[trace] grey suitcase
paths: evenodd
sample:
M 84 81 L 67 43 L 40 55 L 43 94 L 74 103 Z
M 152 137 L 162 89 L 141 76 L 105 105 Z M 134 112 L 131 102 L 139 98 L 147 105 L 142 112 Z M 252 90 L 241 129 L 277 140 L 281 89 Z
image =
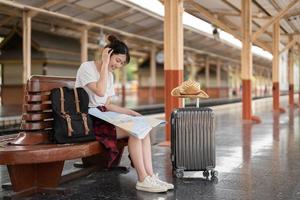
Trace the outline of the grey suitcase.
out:
M 210 174 L 213 178 L 217 176 L 217 171 L 214 170 L 215 166 L 215 129 L 214 114 L 211 108 L 180 108 L 173 111 L 171 115 L 171 157 L 173 169 L 173 173 L 176 177 L 180 178 L 184 176 L 184 171 L 203 171 L 203 176 L 208 178 Z

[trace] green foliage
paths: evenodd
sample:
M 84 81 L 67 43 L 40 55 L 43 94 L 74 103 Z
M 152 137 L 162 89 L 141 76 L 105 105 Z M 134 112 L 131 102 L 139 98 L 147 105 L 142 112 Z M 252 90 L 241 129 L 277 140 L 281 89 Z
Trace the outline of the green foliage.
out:
M 129 64 L 125 66 L 127 75 L 127 79 L 128 81 L 137 80 L 137 75 L 138 67 L 136 59 L 131 59 L 130 63 Z

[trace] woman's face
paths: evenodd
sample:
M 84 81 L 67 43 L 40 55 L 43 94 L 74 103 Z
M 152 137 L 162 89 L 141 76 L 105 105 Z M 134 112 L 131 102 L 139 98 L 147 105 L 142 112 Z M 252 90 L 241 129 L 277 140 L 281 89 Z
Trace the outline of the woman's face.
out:
M 109 71 L 111 71 L 111 72 L 122 67 L 126 64 L 126 55 L 124 54 L 113 54 L 110 59 L 109 66 Z

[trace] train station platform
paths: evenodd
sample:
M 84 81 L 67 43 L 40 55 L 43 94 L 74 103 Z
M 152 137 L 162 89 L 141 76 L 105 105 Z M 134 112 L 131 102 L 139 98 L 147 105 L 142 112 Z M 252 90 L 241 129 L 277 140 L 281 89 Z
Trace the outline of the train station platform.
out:
M 20 105 L 6 105 L 4 106 L 0 106 L 0 135 L 2 135 L 12 133 L 17 131 L 20 127 L 21 122 L 22 118 L 22 106 Z
M 253 101 L 254 114 L 262 118 L 262 124 L 243 124 L 241 120 L 242 103 L 236 103 L 212 107 L 216 114 L 216 169 L 219 173 L 218 182 L 207 180 L 202 176 L 202 172 L 187 173 L 185 178 L 179 179 L 172 177 L 172 170 L 170 158 L 170 149 L 157 144 L 164 140 L 164 127 L 158 128 L 152 135 L 154 168 L 161 178 L 174 183 L 175 189 L 166 193 L 156 194 L 142 192 L 135 190 L 136 176 L 133 168 L 126 174 L 116 171 L 97 172 L 71 182 L 66 183 L 60 186 L 68 189 L 65 195 L 49 194 L 45 195 L 41 194 L 28 198 L 30 200 L 42 199 L 46 200 L 89 199 L 109 199 L 116 200 L 120 199 L 159 200 L 191 200 L 195 199 L 212 200 L 218 199 L 227 200 L 244 200 L 253 199 L 257 200 L 278 199 L 296 200 L 300 198 L 300 127 L 299 108 L 288 109 L 288 96 L 281 96 L 281 104 L 288 112 L 281 114 L 272 114 L 272 97 Z M 7 183 L 9 179 L 5 166 L 0 167 L 0 177 L 1 183 Z M 76 170 L 73 166 L 74 161 L 68 161 L 64 169 L 64 173 Z M 122 159 L 122 165 L 129 166 L 129 162 L 126 151 Z M 8 193 L 8 191 L 1 190 L 0 197 Z M 299 99 L 297 94 L 294 99 Z

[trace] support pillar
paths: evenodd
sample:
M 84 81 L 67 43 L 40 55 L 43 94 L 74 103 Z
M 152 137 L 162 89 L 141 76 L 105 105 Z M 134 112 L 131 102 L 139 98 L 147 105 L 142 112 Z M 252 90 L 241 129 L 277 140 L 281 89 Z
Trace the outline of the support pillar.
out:
M 81 63 L 88 61 L 88 44 L 87 46 L 88 42 L 88 31 L 86 28 L 82 30 L 81 39 Z
M 150 103 L 154 103 L 156 91 L 156 47 L 153 45 L 151 49 L 150 56 L 150 85 L 149 83 L 150 87 L 150 96 L 149 94 Z
M 28 82 L 27 81 L 31 75 L 31 18 L 28 12 L 29 11 L 23 11 L 23 75 L 23 79 L 22 81 L 24 85 Z
M 221 64 L 220 60 L 217 60 L 217 67 L 216 65 L 217 69 L 216 70 L 217 82 L 218 94 L 219 99 L 221 95 L 221 89 L 222 91 L 221 84 Z
M 122 85 L 121 87 L 122 99 L 121 104 L 124 108 L 126 105 L 126 90 L 127 74 L 126 67 L 122 67 L 122 76 L 121 81 Z
M 198 81 L 197 80 L 197 72 L 196 61 L 197 57 L 196 59 L 196 54 L 192 54 L 191 57 L 191 61 L 190 66 L 191 70 L 190 74 L 189 79 L 194 80 Z
M 241 66 L 236 66 L 235 73 L 235 81 L 236 95 L 238 98 L 240 95 L 240 74 L 239 67 Z
M 251 36 L 252 32 L 252 4 L 251 0 L 243 0 L 242 3 L 242 25 L 243 23 L 242 32 L 242 56 L 241 54 L 242 62 L 241 73 L 243 90 L 242 91 L 242 117 L 244 121 L 253 121 L 257 123 L 261 122 L 260 118 L 256 117 L 257 116 L 252 116 L 252 102 L 251 89 L 252 65 L 252 54 L 251 50 L 252 46 Z
M 205 82 L 206 88 L 208 91 L 210 79 L 210 65 L 209 58 L 208 55 L 205 59 Z
M 300 107 L 300 76 L 298 81 L 299 85 L 299 88 L 298 91 L 299 89 L 298 94 L 298 99 L 299 109 Z M 299 53 L 300 54 L 300 44 L 298 44 L 298 55 Z M 298 57 L 297 59 L 300 64 L 300 55 L 299 54 Z
M 182 107 L 182 100 L 171 96 L 172 89 L 180 85 L 183 79 L 183 26 L 182 22 L 183 8 L 183 0 L 165 0 L 164 3 L 165 12 L 164 21 L 164 52 L 165 56 L 164 63 L 165 89 L 165 118 L 167 122 L 170 122 L 170 117 L 171 113 L 175 108 Z M 166 140 L 170 141 L 171 136 L 170 127 L 170 123 L 167 123 L 166 128 Z
M 272 70 L 273 91 L 273 111 L 276 112 L 285 112 L 284 109 L 280 108 L 280 95 L 279 76 L 279 47 L 280 31 L 279 22 L 275 22 L 273 26 L 273 43 L 272 49 L 273 53 Z
M 122 86 L 121 81 L 122 77 L 121 79 L 121 72 L 122 74 L 121 70 L 115 70 L 114 73 L 115 77 L 114 78 L 114 84 L 116 87 L 116 91 L 118 96 L 121 96 L 122 95 L 121 91 L 122 93 L 121 89 L 122 91 L 121 84 Z
M 279 23 L 277 22 L 278 23 L 274 23 L 273 28 L 273 54 L 272 69 L 272 73 L 273 91 L 273 110 L 275 111 L 279 111 L 279 89 L 279 51 L 278 53 L 279 47 Z
M 288 52 L 288 74 L 289 90 L 289 105 L 292 109 L 294 106 L 294 66 L 293 51 L 293 47 L 291 47 Z M 289 40 L 290 42 L 293 39 L 290 35 Z

